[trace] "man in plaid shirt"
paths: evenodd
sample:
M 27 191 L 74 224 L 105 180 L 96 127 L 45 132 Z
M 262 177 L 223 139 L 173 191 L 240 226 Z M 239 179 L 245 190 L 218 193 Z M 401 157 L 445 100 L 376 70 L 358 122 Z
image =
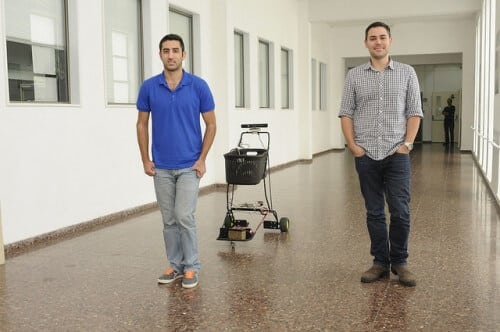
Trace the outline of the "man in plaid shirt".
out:
M 416 277 L 407 269 L 408 243 L 410 228 L 410 160 L 409 155 L 423 115 L 418 81 L 415 71 L 411 66 L 394 61 L 389 57 L 389 51 L 392 41 L 389 25 L 381 22 L 375 22 L 366 27 L 364 43 L 370 54 L 370 62 L 351 69 L 346 76 L 340 112 L 341 126 L 348 147 L 354 156 L 362 194 L 364 198 L 367 218 L 367 226 L 371 242 L 370 253 L 374 258 L 372 267 L 362 274 L 361 282 L 370 283 L 389 275 L 389 270 L 399 276 L 400 283 L 410 287 L 416 285 Z M 390 225 L 388 231 L 385 213 L 385 200 L 388 205 L 390 213 Z

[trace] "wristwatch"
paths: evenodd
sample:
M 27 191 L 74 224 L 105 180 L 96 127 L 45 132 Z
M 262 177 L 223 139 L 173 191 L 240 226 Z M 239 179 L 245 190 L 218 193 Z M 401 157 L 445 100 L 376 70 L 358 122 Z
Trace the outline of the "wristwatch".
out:
M 409 149 L 407 150 L 412 151 L 413 149 L 413 143 L 409 142 L 404 142 L 404 145 Z

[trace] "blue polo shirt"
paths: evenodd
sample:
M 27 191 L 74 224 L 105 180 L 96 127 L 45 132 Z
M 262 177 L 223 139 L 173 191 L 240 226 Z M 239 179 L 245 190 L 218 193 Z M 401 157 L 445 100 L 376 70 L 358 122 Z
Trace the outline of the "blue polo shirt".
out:
M 165 80 L 163 72 L 144 81 L 140 89 L 136 105 L 138 110 L 144 112 L 150 112 L 152 121 L 152 157 L 156 168 L 165 169 L 179 169 L 191 167 L 200 156 L 202 145 L 202 135 L 200 119 L 201 114 L 215 109 L 214 99 L 207 83 L 201 78 L 183 71 L 182 79 L 175 90 L 171 91 Z

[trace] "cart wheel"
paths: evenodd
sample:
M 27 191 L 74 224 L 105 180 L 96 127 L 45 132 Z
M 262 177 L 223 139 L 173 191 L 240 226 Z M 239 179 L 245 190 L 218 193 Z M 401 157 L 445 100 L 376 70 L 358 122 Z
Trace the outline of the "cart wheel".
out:
M 234 225 L 234 219 L 231 214 L 226 214 L 226 216 L 224 220 L 224 227 L 229 228 L 233 227 Z
M 279 225 L 281 232 L 288 232 L 289 228 L 289 218 L 285 217 L 281 217 L 283 218 L 280 218 Z

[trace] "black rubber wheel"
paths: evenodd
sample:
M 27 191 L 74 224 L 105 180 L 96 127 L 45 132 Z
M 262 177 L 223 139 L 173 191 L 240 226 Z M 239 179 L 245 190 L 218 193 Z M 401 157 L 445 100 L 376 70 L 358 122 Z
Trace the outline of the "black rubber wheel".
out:
M 283 232 L 288 232 L 289 228 L 289 218 L 285 217 L 281 217 L 279 223 L 279 227 L 282 233 Z
M 234 217 L 228 213 L 225 218 L 224 221 L 224 227 L 229 228 L 233 227 L 234 225 Z

